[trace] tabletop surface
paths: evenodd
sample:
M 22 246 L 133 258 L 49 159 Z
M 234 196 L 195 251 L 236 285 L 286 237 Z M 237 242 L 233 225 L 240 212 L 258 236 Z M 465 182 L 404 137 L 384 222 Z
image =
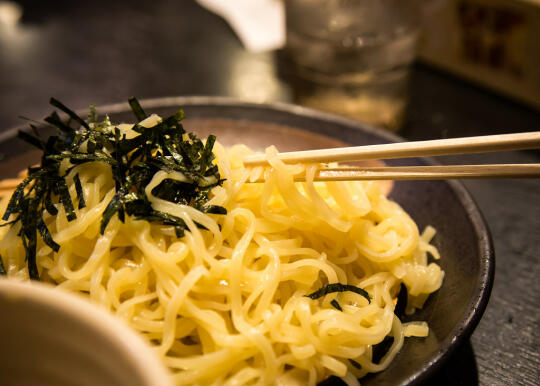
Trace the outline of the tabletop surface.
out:
M 235 97 L 257 102 L 293 102 L 291 89 L 278 75 L 278 61 L 274 52 L 248 53 L 229 27 L 223 20 L 189 0 L 111 2 L 100 0 L 85 3 L 54 0 L 45 2 L 20 0 L 24 12 L 20 23 L 13 26 L 0 23 L 0 131 L 25 123 L 18 116 L 39 119 L 49 112 L 48 100 L 52 95 L 76 108 L 120 102 L 132 95 L 142 98 L 183 95 L 215 95 Z M 471 338 L 427 384 L 432 385 L 536 385 L 540 376 L 540 180 L 473 180 L 465 182 L 489 224 L 495 244 L 496 264 L 495 284 L 484 316 Z M 540 112 L 423 65 L 418 64 L 413 67 L 409 118 L 399 135 L 412 140 L 429 139 L 539 130 Z M 443 163 L 499 163 L 540 162 L 539 150 L 508 153 L 445 157 Z

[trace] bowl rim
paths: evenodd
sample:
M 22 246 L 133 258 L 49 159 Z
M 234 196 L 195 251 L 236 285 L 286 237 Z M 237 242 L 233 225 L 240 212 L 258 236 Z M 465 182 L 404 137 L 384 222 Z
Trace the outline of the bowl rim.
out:
M 73 320 L 77 323 L 85 326 L 87 330 L 104 338 L 128 359 L 129 363 L 135 367 L 143 385 L 154 385 L 173 386 L 172 378 L 166 368 L 152 350 L 149 345 L 120 319 L 95 305 L 81 295 L 59 290 L 54 286 L 35 281 L 22 281 L 0 277 L 0 297 L 17 301 L 22 301 L 45 306 Z
M 487 306 L 493 285 L 495 270 L 495 258 L 493 240 L 485 219 L 474 199 L 462 182 L 458 180 L 445 180 L 463 206 L 470 220 L 478 239 L 478 248 L 480 260 L 479 274 L 473 295 L 470 300 L 468 310 L 454 327 L 448 337 L 440 342 L 439 349 L 432 356 L 431 360 L 404 380 L 400 385 L 417 385 L 426 380 L 437 371 L 470 336 L 478 324 L 484 313 Z M 407 141 L 398 135 L 377 127 L 345 117 L 298 105 L 280 102 L 260 103 L 221 96 L 166 96 L 164 97 L 142 99 L 138 101 L 143 108 L 149 110 L 157 108 L 210 107 L 270 110 L 281 112 L 305 118 L 314 119 L 340 125 L 376 136 L 388 142 L 402 142 Z M 113 104 L 97 105 L 99 110 L 108 114 L 114 114 L 127 112 L 131 110 L 127 101 Z M 19 126 L 0 133 L 0 143 L 11 140 L 23 126 Z M 429 165 L 441 165 L 432 157 L 419 157 Z M 83 116 L 87 113 L 89 109 L 75 109 L 76 113 Z

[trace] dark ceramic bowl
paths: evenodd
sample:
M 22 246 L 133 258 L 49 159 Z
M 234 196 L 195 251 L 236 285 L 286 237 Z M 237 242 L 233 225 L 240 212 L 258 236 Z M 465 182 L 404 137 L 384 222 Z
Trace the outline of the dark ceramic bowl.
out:
M 423 309 L 414 315 L 412 319 L 428 321 L 430 333 L 426 339 L 408 338 L 400 352 L 390 366 L 383 372 L 371 375 L 362 380 L 362 385 L 411 385 L 421 383 L 431 376 L 462 342 L 467 340 L 478 323 L 486 307 L 492 285 L 494 270 L 493 248 L 488 229 L 475 203 L 461 183 L 454 181 L 404 181 L 396 183 L 391 195 L 412 217 L 421 229 L 430 224 L 438 230 L 434 242 L 442 256 L 440 264 L 445 272 L 445 278 L 441 289 L 429 297 Z M 282 151 L 322 148 L 350 145 L 362 145 L 402 141 L 399 137 L 386 132 L 362 125 L 354 121 L 291 105 L 263 105 L 244 103 L 223 98 L 191 97 L 149 99 L 141 102 L 147 113 L 153 112 L 165 116 L 182 107 L 188 118 L 185 122 L 186 129 L 205 135 L 213 132 L 223 144 L 244 143 L 253 148 L 261 149 L 273 143 Z M 14 138 L 15 130 L 0 135 L 0 155 L 4 153 L 4 160 L 0 162 L 0 177 L 10 177 L 16 175 L 17 171 L 38 160 L 37 155 Z M 134 118 L 126 103 L 100 107 L 98 112 L 109 114 L 113 122 L 132 122 Z M 388 161 L 389 165 L 433 165 L 432 159 L 415 159 Z

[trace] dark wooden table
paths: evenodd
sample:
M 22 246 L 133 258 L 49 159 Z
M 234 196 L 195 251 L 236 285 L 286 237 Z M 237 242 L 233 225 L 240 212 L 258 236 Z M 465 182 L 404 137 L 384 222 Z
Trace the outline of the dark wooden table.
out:
M 181 95 L 224 95 L 262 102 L 292 102 L 292 91 L 278 75 L 275 53 L 252 54 L 246 51 L 226 23 L 190 0 L 109 2 L 100 0 L 85 2 L 23 0 L 19 2 L 25 11 L 20 23 L 14 26 L 0 25 L 0 131 L 22 123 L 18 115 L 39 119 L 49 112 L 48 100 L 51 95 L 76 108 L 86 107 L 91 103 L 104 104 L 122 101 L 131 94 L 141 98 Z M 465 183 L 477 201 L 491 228 L 496 248 L 496 280 L 487 311 L 469 342 L 465 344 L 429 383 L 435 385 L 538 385 L 540 364 L 540 180 L 478 180 Z M 536 130 L 540 129 L 539 112 L 422 65 L 415 65 L 412 78 L 409 119 L 400 134 L 409 139 L 426 139 Z M 540 162 L 539 151 L 443 158 L 443 162 Z

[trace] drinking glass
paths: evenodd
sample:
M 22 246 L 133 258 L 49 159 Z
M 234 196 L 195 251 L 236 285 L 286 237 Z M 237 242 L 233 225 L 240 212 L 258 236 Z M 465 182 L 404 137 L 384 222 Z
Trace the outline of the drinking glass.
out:
M 417 5 L 415 0 L 285 0 L 287 40 L 285 52 L 292 70 L 293 89 L 297 103 L 353 117 L 359 120 L 396 131 L 403 123 L 408 93 L 407 89 L 410 66 L 414 59 L 418 30 Z

